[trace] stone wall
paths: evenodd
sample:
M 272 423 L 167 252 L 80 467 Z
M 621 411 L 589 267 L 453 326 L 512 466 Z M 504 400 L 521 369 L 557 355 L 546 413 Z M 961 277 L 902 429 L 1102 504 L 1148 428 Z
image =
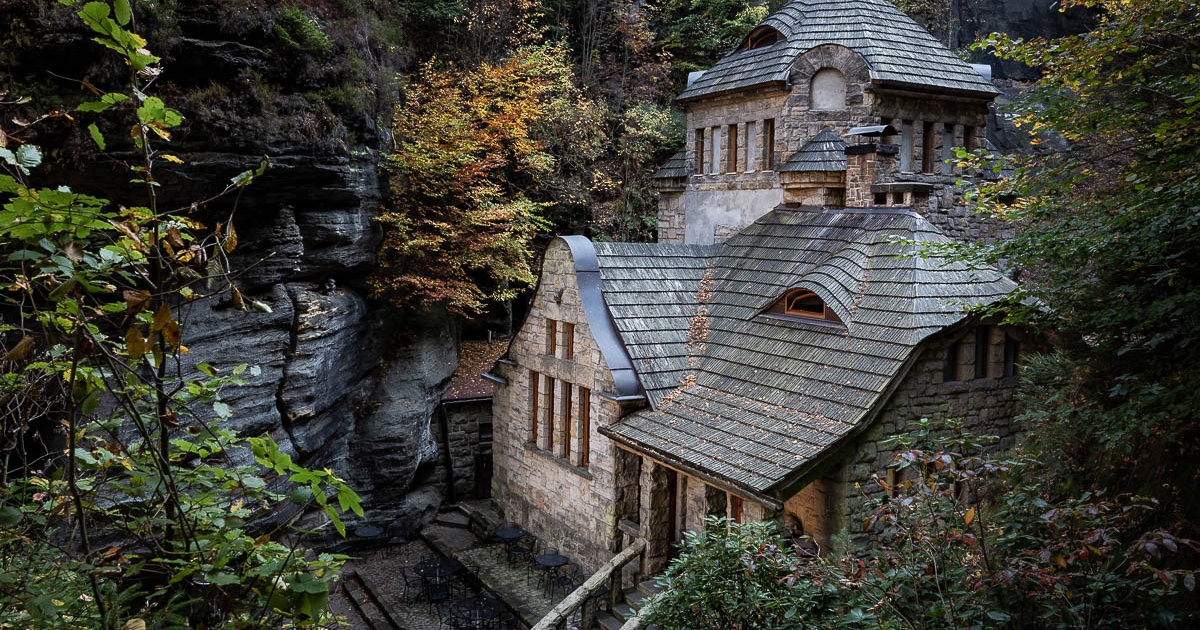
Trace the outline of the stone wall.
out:
M 783 105 L 781 125 L 779 124 L 782 159 L 786 160 L 819 132 L 828 127 L 843 137 L 850 128 L 870 123 L 872 114 L 869 71 L 862 57 L 857 53 L 843 46 L 830 44 L 815 47 L 799 57 L 793 65 L 789 80 L 794 87 Z M 846 90 L 844 107 L 824 109 L 812 109 L 811 81 L 816 73 L 825 68 L 837 69 L 844 77 Z
M 870 502 L 885 498 L 886 492 L 878 479 L 884 479 L 897 449 L 883 444 L 884 440 L 913 429 L 920 419 L 940 420 L 952 418 L 961 419 L 966 429 L 974 433 L 1000 436 L 997 448 L 1008 448 L 1015 442 L 1016 433 L 1011 421 L 1017 410 L 1014 396 L 1020 379 L 1018 375 L 1003 376 L 1005 335 L 1018 339 L 1023 354 L 1031 350 L 1038 340 L 1021 330 L 1009 327 L 988 326 L 987 376 L 976 378 L 974 365 L 976 329 L 971 328 L 948 335 L 932 343 L 924 350 L 871 427 L 860 437 L 853 455 L 821 482 L 827 490 L 826 502 L 842 509 L 831 511 L 824 532 L 831 534 L 845 529 L 857 543 L 873 541 L 877 532 L 862 532 L 860 523 L 870 512 Z M 955 380 L 945 380 L 944 375 L 947 349 L 954 349 L 958 358 Z
M 435 436 L 440 445 L 435 478 L 444 479 L 448 487 L 446 494 L 448 500 L 483 499 L 490 495 L 490 472 L 492 459 L 491 436 L 493 416 L 491 399 L 470 399 L 466 400 L 443 401 L 434 420 L 438 425 Z
M 494 398 L 494 473 L 491 496 L 508 518 L 588 567 L 595 568 L 610 558 L 618 541 L 618 488 L 616 447 L 596 429 L 617 419 L 620 411 L 616 404 L 602 397 L 600 393 L 615 391 L 612 379 L 582 311 L 571 253 L 564 240 L 555 240 L 548 247 L 540 283 L 531 303 L 528 316 L 511 343 L 508 356 L 515 364 L 496 369 L 509 383 L 496 387 Z M 560 382 L 589 388 L 588 466 L 579 466 L 578 454 L 581 443 L 577 420 L 573 425 L 570 452 L 548 451 L 542 447 L 544 435 L 534 444 L 532 422 L 534 406 L 531 376 L 535 372 Z M 547 345 L 548 320 L 554 320 L 557 331 L 564 324 L 574 324 L 573 358 L 550 356 Z M 572 397 L 572 418 L 578 418 L 579 395 Z M 540 432 L 546 429 L 544 420 L 539 425 Z

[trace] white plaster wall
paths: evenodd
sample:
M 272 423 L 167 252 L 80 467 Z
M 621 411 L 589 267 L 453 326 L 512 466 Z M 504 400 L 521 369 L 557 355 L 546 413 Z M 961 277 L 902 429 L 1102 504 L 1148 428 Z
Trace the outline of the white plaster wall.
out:
M 718 226 L 746 226 L 772 209 L 783 201 L 783 192 L 781 187 L 745 190 L 700 190 L 691 187 L 683 193 L 683 206 L 686 210 L 685 217 L 685 242 L 691 244 L 714 244 L 714 232 Z

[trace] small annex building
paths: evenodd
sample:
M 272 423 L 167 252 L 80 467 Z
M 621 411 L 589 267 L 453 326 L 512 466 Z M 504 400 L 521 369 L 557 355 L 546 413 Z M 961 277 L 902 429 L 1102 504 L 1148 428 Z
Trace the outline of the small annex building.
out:
M 825 546 L 839 530 L 860 537 L 868 499 L 883 497 L 891 452 L 884 441 L 925 417 L 960 417 L 969 428 L 1008 436 L 1020 354 L 1036 341 L 1024 331 L 982 320 L 969 309 L 998 302 L 1016 287 L 1001 273 L 915 253 L 925 243 L 996 235 L 955 202 L 957 172 L 934 158 L 949 156 L 950 147 L 981 143 L 993 87 L 885 0 L 793 0 L 754 29 L 740 47 L 693 81 L 679 99 L 687 114 L 689 144 L 660 170 L 660 243 L 595 243 L 582 236 L 557 237 L 549 244 L 529 313 L 490 376 L 495 379 L 492 498 L 509 518 L 592 569 L 637 537 L 649 542 L 639 570 L 651 574 L 662 569 L 684 530 L 696 530 L 711 513 L 741 520 L 772 520 Z

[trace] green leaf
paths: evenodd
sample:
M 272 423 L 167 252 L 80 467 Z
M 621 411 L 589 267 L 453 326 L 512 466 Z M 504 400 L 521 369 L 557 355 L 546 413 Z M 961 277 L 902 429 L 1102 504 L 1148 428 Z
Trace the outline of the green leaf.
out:
M 26 602 L 26 607 L 32 617 L 42 621 L 50 621 L 55 620 L 58 616 L 57 606 L 55 604 L 53 598 L 50 594 L 43 593 L 31 599 Z
M 104 138 L 97 126 L 96 123 L 90 123 L 87 128 L 93 140 L 99 149 L 102 151 L 106 150 L 106 146 Z
M 128 0 L 115 0 L 114 3 L 115 17 L 118 24 L 122 26 L 125 26 L 129 24 L 131 20 L 131 10 Z
M 22 514 L 19 509 L 9 506 L 0 507 L 0 527 L 11 527 L 17 524 L 22 519 Z
M 119 93 L 109 93 L 102 96 L 99 101 L 86 102 L 79 105 L 76 110 L 82 112 L 102 112 L 119 103 L 128 100 L 129 96 Z
M 223 586 L 237 584 L 241 581 L 237 575 L 226 573 L 217 573 L 206 576 L 208 582 L 217 586 Z
M 30 144 L 23 144 L 16 151 L 17 165 L 30 169 L 37 167 L 41 162 L 43 157 L 41 151 L 37 146 Z

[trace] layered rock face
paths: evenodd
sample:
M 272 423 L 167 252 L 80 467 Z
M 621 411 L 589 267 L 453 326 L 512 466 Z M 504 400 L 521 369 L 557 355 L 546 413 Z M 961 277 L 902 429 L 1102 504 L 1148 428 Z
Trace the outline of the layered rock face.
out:
M 184 208 L 223 189 L 231 176 L 269 157 L 272 167 L 241 195 L 201 207 L 195 216 L 209 226 L 232 218 L 240 244 L 230 257 L 232 278 L 243 294 L 269 308 L 244 313 L 232 307 L 228 292 L 190 305 L 182 316 L 189 361 L 206 361 L 222 372 L 244 363 L 261 369 L 246 386 L 223 391 L 223 399 L 235 410 L 230 427 L 249 435 L 268 433 L 308 466 L 330 466 L 359 491 L 374 518 L 416 528 L 442 501 L 437 479 L 424 479 L 438 454 L 429 421 L 455 367 L 458 334 L 452 319 L 442 311 L 403 316 L 368 300 L 365 279 L 380 236 L 374 222 L 387 183 L 377 167 L 397 93 L 395 77 L 407 61 L 400 46 L 379 32 L 390 17 L 369 8 L 331 8 L 332 3 L 300 2 L 285 6 L 253 0 L 227 0 L 219 2 L 138 4 L 138 27 L 165 68 L 153 92 L 186 116 L 168 148 L 185 163 L 160 165 L 161 209 Z M 3 56 L 16 84 L 32 95 L 71 106 L 84 97 L 73 82 L 48 77 L 87 78 L 103 89 L 120 89 L 124 70 L 105 54 L 70 10 L 55 3 L 19 0 L 0 4 L 0 18 L 14 29 Z M 144 204 L 117 163 L 127 157 L 119 143 L 128 120 L 114 116 L 95 120 L 110 141 L 108 153 L 97 156 L 81 125 L 47 126 L 38 141 L 45 146 L 63 146 L 71 155 L 51 179 L 126 204 Z

